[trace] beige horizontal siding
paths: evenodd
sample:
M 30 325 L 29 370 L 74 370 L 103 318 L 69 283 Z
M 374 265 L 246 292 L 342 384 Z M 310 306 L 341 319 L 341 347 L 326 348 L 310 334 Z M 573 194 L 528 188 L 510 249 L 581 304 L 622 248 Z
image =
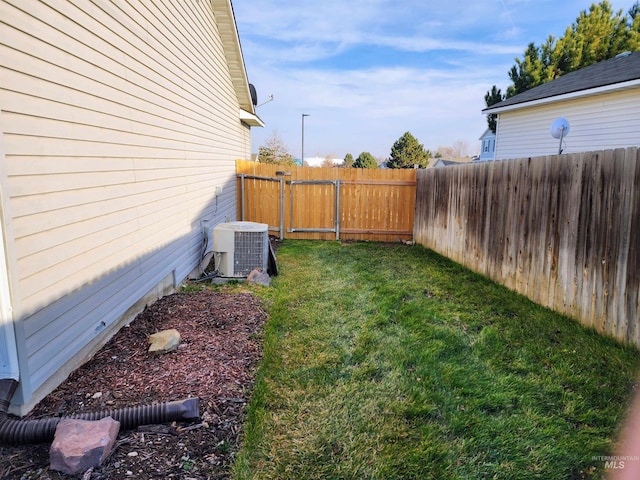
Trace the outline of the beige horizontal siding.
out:
M 30 353 L 28 366 L 22 365 L 32 376 L 34 390 L 86 343 L 96 324 L 95 305 L 112 322 L 114 312 L 137 300 L 128 293 L 133 290 L 145 293 L 174 269 L 182 279 L 198 263 L 202 219 L 213 224 L 236 217 L 235 159 L 250 157 L 250 129 L 239 122 L 239 105 L 209 2 L 159 0 L 155 2 L 60 1 L 26 2 L 19 0 L 0 0 L 0 108 L 8 191 L 18 278 L 14 280 L 17 314 L 25 320 L 20 329 Z M 54 302 L 59 310 L 54 316 L 39 312 Z M 85 299 L 79 292 L 91 285 L 95 291 Z M 222 196 L 214 198 L 215 186 L 223 186 Z M 118 285 L 117 272 L 125 272 L 123 283 Z M 76 294 L 78 301 L 64 299 Z
M 618 92 L 500 113 L 496 146 L 496 159 L 504 159 L 558 154 L 559 140 L 552 137 L 550 133 L 551 122 L 559 117 L 564 117 L 570 122 L 570 131 L 563 143 L 563 153 L 574 153 L 615 148 L 636 147 L 640 145 L 640 88 Z

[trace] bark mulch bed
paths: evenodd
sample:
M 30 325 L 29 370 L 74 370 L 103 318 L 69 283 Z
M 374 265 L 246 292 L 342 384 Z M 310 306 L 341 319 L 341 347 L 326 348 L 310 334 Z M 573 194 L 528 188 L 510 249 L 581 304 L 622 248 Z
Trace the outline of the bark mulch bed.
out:
M 246 404 L 253 385 L 255 369 L 261 356 L 260 336 L 266 316 L 256 298 L 249 293 L 226 293 L 218 291 L 205 290 L 191 293 L 178 293 L 163 298 L 147 308 L 128 326 L 123 328 L 88 362 L 76 371 L 61 385 L 36 406 L 28 418 L 57 416 L 199 397 L 201 418 L 193 422 L 140 427 L 133 431 L 121 431 L 113 453 L 101 467 L 76 476 L 69 476 L 48 469 L 50 444 L 12 446 L 0 445 L 0 478 L 23 480 L 91 479 L 96 480 L 119 479 L 221 479 L 230 477 L 230 466 L 239 447 Z M 176 328 L 181 333 L 181 343 L 177 351 L 153 357 L 147 353 L 149 335 L 168 328 Z

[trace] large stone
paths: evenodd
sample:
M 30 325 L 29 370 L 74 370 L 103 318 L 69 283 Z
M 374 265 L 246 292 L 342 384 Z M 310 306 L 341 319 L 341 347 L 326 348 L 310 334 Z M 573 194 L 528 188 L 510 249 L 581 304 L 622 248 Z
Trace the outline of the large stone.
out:
M 257 284 L 265 286 L 270 286 L 271 278 L 268 273 L 263 271 L 262 268 L 257 268 L 251 271 L 247 278 L 247 282 L 250 283 Z
M 150 346 L 148 352 L 159 354 L 171 352 L 177 349 L 181 338 L 179 332 L 174 329 L 169 329 L 150 335 L 149 340 Z
M 70 475 L 74 475 L 99 466 L 110 455 L 116 441 L 120 426 L 119 422 L 109 416 L 97 421 L 92 421 L 73 419 L 62 419 L 57 426 L 53 442 L 50 449 L 50 468 Z

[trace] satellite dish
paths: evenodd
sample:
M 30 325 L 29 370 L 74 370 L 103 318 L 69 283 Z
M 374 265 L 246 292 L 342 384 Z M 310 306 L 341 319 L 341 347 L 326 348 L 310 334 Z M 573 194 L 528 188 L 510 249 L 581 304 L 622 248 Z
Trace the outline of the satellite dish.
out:
M 563 117 L 559 117 L 553 121 L 551 125 L 550 132 L 553 138 L 561 140 L 560 141 L 558 154 L 562 154 L 562 142 L 564 138 L 569 134 L 570 128 L 569 122 Z
M 258 102 L 258 98 L 256 89 L 254 85 L 253 84 L 249 84 L 250 93 L 251 97 L 252 103 L 254 106 L 257 106 Z
M 551 125 L 551 134 L 553 138 L 560 139 L 568 135 L 570 128 L 569 122 L 563 117 L 561 117 L 554 120 Z

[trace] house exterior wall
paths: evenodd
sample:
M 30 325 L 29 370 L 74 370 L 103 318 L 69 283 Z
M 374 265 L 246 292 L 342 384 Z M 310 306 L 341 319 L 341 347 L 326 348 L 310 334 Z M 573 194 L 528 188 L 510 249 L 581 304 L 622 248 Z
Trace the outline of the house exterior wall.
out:
M 496 137 L 495 133 L 488 129 L 486 131 L 480 139 L 481 141 L 481 149 L 479 159 L 479 161 L 489 161 L 494 160 Z
M 13 314 L 20 369 L 20 387 L 11 409 L 24 414 L 114 333 L 122 322 L 159 296 L 171 290 L 198 265 L 201 253 L 203 219 L 213 225 L 236 217 L 235 159 L 250 157 L 250 129 L 239 121 L 239 105 L 211 3 L 169 0 L 120 2 L 42 1 L 0 0 L 0 123 L 4 152 L 1 161 L 6 171 L 1 187 L 5 192 L 4 223 L 12 225 L 7 235 Z M 215 186 L 222 186 L 222 195 L 215 197 Z
M 640 146 L 640 89 L 636 88 L 600 95 L 566 100 L 533 107 L 507 111 L 498 114 L 497 138 L 495 156 L 496 160 L 551 155 L 558 153 L 559 141 L 551 136 L 550 127 L 553 120 L 559 117 L 564 117 L 570 122 L 570 131 L 563 143 L 563 153 L 571 153 Z

